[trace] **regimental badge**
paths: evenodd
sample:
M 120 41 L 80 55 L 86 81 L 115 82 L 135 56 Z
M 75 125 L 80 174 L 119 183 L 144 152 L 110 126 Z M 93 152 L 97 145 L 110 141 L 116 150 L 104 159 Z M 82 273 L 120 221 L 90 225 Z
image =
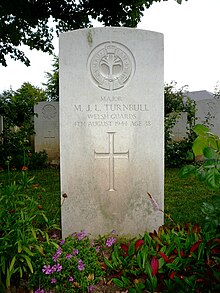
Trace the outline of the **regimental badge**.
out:
M 134 74 L 135 68 L 135 63 L 134 58 L 131 52 L 124 45 L 114 42 L 107 42 L 99 45 L 92 51 L 90 55 L 88 60 L 88 64 L 92 78 L 96 85 L 104 90 L 113 91 L 124 87 Z

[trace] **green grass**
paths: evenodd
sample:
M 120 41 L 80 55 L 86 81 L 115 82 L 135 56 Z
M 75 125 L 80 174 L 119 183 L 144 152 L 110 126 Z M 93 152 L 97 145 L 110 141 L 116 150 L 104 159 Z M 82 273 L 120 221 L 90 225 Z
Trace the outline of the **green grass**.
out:
M 197 178 L 192 177 L 185 179 L 181 179 L 178 175 L 179 169 L 166 169 L 165 174 L 165 211 L 168 215 L 169 213 L 176 223 L 185 224 L 190 222 L 193 223 L 197 223 L 201 224 L 204 223 L 205 218 L 201 211 L 201 207 L 203 202 L 212 203 L 212 195 L 217 194 L 220 196 L 220 190 L 216 191 L 215 192 L 207 188 L 204 182 L 199 182 Z
M 220 191 L 216 192 L 210 191 L 203 182 L 199 182 L 196 178 L 180 179 L 178 175 L 178 169 L 166 169 L 165 176 L 165 212 L 171 215 L 172 219 L 177 223 L 184 224 L 189 222 L 202 224 L 204 221 L 204 216 L 201 211 L 202 202 L 212 202 L 211 196 L 218 193 L 220 197 Z M 44 170 L 32 171 L 28 171 L 28 176 L 34 176 L 34 183 L 39 185 L 35 187 L 36 189 L 36 198 L 46 212 L 47 216 L 51 219 L 56 219 L 58 225 L 60 222 L 60 187 L 59 170 L 53 169 L 42 169 Z M 0 182 L 7 182 L 8 175 L 7 172 L 0 172 Z M 19 179 L 19 172 L 11 172 L 11 179 Z

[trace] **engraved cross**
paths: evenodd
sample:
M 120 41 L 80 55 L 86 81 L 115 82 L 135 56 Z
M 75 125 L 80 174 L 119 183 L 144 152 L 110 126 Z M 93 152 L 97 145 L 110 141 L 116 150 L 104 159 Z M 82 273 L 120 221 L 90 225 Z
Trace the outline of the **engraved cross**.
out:
M 108 152 L 104 153 L 99 153 L 95 151 L 94 153 L 95 155 L 95 159 L 108 159 L 109 161 L 109 187 L 108 191 L 116 191 L 115 187 L 114 186 L 114 160 L 117 159 L 129 159 L 129 151 L 125 152 L 120 152 L 122 153 L 116 152 L 114 150 L 114 136 L 115 132 L 107 132 L 109 137 L 109 148 Z

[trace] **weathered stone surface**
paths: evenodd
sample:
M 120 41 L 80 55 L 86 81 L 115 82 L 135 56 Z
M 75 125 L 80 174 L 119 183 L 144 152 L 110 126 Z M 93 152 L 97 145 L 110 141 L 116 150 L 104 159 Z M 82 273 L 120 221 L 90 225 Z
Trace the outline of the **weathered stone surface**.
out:
M 60 41 L 60 134 L 61 160 L 61 194 L 66 193 L 68 197 L 64 200 L 62 207 L 62 232 L 64 237 L 74 232 L 84 229 L 94 236 L 107 233 L 114 229 L 120 234 L 127 235 L 137 235 L 146 231 L 156 229 L 163 223 L 163 213 L 159 211 L 154 211 L 147 192 L 153 195 L 161 209 L 163 209 L 164 176 L 163 117 L 163 36 L 158 33 L 141 30 L 125 28 L 97 28 L 79 30 L 61 34 Z
M 59 164 L 59 102 L 40 102 L 35 106 L 34 111 L 37 115 L 34 116 L 35 138 L 34 136 L 35 150 L 37 152 L 45 150 L 47 153 L 49 162 L 52 163 Z

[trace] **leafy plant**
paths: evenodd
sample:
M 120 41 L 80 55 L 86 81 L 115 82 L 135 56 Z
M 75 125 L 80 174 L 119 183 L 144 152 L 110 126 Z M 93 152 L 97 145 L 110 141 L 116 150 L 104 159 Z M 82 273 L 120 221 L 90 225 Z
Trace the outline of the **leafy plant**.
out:
M 220 239 L 215 236 L 202 231 L 198 225 L 190 226 L 183 228 L 179 226 L 173 228 L 169 228 L 165 226 L 159 228 L 158 232 L 146 233 L 143 238 L 138 239 L 134 239 L 127 243 L 119 244 L 115 244 L 111 258 L 105 260 L 106 265 L 114 276 L 113 280 L 116 285 L 122 288 L 128 289 L 128 292 L 143 292 L 143 290 L 147 290 L 151 292 L 192 292 L 196 290 L 196 292 L 214 292 L 219 289 L 220 273 L 219 255 L 220 251 Z
M 165 136 L 165 162 L 166 166 L 173 167 L 179 167 L 184 163 L 189 160 L 189 151 L 191 150 L 193 135 L 192 127 L 194 126 L 195 120 L 195 102 L 189 98 L 186 98 L 185 87 L 178 89 L 176 87 L 176 83 L 172 82 L 170 85 L 166 84 L 164 88 L 165 104 L 165 116 L 164 120 Z M 176 123 L 182 112 L 187 112 L 187 120 L 188 128 L 186 137 L 182 141 L 178 142 L 173 141 L 173 133 L 172 135 L 173 128 Z
M 1 292 L 4 292 L 5 288 L 9 289 L 12 282 L 15 285 L 19 286 L 21 280 L 26 278 L 30 274 L 34 272 L 33 265 L 33 256 L 37 251 L 42 253 L 45 241 L 49 242 L 48 232 L 50 228 L 48 220 L 41 206 L 34 198 L 37 191 L 33 186 L 33 178 L 28 178 L 27 171 L 22 171 L 22 175 L 20 181 L 11 181 L 10 183 L 0 185 L 0 281 Z M 43 229 L 40 228 L 44 222 Z M 29 194 L 32 189 L 32 195 Z
M 46 245 L 42 254 L 40 253 L 36 255 L 34 264 L 35 272 L 31 277 L 29 285 L 37 289 L 35 292 L 43 292 L 40 290 L 51 290 L 54 292 L 87 292 L 87 290 L 92 291 L 92 288 L 95 283 L 100 280 L 103 273 L 99 259 L 98 254 L 99 247 L 95 246 L 93 242 L 87 237 L 85 230 L 79 233 L 75 233 L 64 240 L 56 240 L 56 246 L 50 245 Z
M 182 168 L 180 172 L 180 177 L 185 178 L 190 175 L 194 175 L 200 180 L 204 180 L 209 188 L 216 189 L 220 189 L 220 138 L 209 131 L 209 129 L 203 125 L 198 124 L 194 127 L 194 131 L 197 135 L 197 137 L 193 143 L 192 149 L 196 157 L 200 156 L 203 160 L 200 165 L 189 165 Z
M 4 129 L 0 136 L 2 142 L 0 145 L 0 164 L 4 167 L 8 156 L 12 156 L 11 166 L 18 168 L 27 163 L 28 158 L 28 154 L 31 150 L 31 137 L 34 133 L 33 119 L 34 113 L 34 106 L 37 102 L 47 99 L 44 91 L 40 89 L 35 87 L 28 83 L 24 83 L 21 88 L 16 91 L 11 90 L 3 92 L 0 96 L 0 113 L 4 118 Z

